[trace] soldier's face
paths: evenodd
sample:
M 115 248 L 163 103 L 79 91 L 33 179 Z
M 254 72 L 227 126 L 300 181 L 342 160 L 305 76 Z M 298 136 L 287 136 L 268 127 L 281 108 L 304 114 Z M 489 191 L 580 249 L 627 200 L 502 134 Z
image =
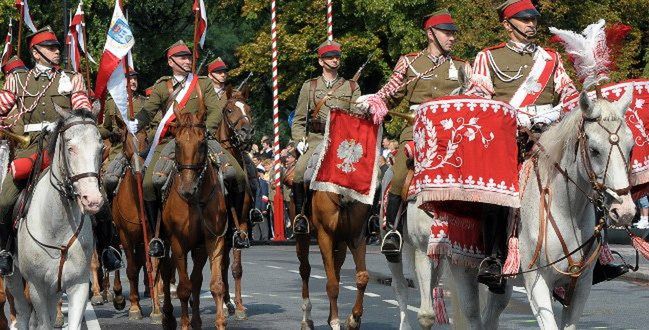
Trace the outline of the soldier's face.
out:
M 324 68 L 332 70 L 336 70 L 339 68 L 340 64 L 340 57 L 338 56 L 329 56 L 327 57 L 320 57 L 318 61 L 320 65 Z
M 138 84 L 137 77 L 129 77 L 128 81 L 130 89 L 133 91 L 136 91 L 138 87 Z
M 434 35 L 437 39 L 442 48 L 441 50 L 444 52 L 448 52 L 451 51 L 456 41 L 456 31 L 444 30 L 434 28 L 430 28 L 428 34 L 429 32 L 429 41 L 433 41 L 432 38 Z
M 538 21 L 536 17 L 532 17 L 528 18 L 511 18 L 507 21 L 506 19 L 503 23 L 505 28 L 511 36 L 517 40 L 520 39 L 532 39 L 536 35 L 537 31 Z M 525 35 L 521 36 L 516 30 L 521 32 Z
M 60 51 L 57 45 L 52 45 L 48 46 L 42 45 L 35 45 L 32 50 L 32 54 L 34 59 L 36 63 L 43 65 L 52 65 L 50 64 L 58 65 L 60 61 Z M 35 50 L 38 49 L 38 51 Z
M 168 64 L 171 68 L 174 74 L 182 74 L 186 73 L 191 72 L 192 66 L 192 55 L 180 55 L 178 56 L 171 56 L 168 60 Z
M 212 81 L 216 83 L 223 84 L 226 82 L 228 77 L 228 73 L 225 71 L 218 71 L 210 73 L 210 77 Z

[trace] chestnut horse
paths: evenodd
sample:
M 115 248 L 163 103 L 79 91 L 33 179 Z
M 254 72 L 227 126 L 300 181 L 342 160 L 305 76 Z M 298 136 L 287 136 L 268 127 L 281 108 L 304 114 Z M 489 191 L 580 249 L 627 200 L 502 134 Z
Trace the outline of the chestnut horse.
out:
M 144 246 L 144 238 L 138 205 L 139 200 L 136 175 L 135 170 L 134 157 L 139 157 L 140 164 L 143 164 L 142 153 L 148 149 L 148 143 L 145 131 L 140 131 L 136 137 L 124 130 L 123 143 L 123 154 L 128 163 L 125 167 L 122 177 L 112 202 L 112 217 L 121 243 L 126 255 L 127 263 L 126 273 L 129 281 L 129 298 L 130 302 L 129 319 L 137 320 L 142 318 L 142 314 L 138 289 L 139 276 L 140 270 L 144 269 L 144 277 L 145 287 L 148 287 L 146 264 L 146 258 Z M 159 301 L 156 296 L 156 289 L 150 294 L 153 306 L 150 316 L 152 324 L 161 322 L 161 315 Z M 136 153 L 135 145 L 140 153 Z M 149 229 L 150 236 L 153 230 Z
M 162 237 L 171 250 L 171 257 L 160 259 L 160 269 L 163 282 L 164 297 L 162 325 L 166 329 L 175 329 L 177 325 L 173 312 L 170 293 L 170 282 L 174 266 L 178 272 L 178 280 L 177 295 L 181 303 L 181 325 L 183 329 L 189 328 L 200 329 L 202 325 L 200 314 L 200 291 L 203 278 L 202 270 L 209 256 L 211 271 L 210 290 L 214 299 L 217 312 L 215 323 L 217 329 L 225 329 L 226 319 L 223 308 L 225 291 L 222 276 L 222 265 L 225 249 L 225 233 L 227 229 L 225 194 L 221 172 L 212 166 L 213 158 L 209 153 L 205 120 L 207 111 L 201 106 L 197 114 L 181 113 L 175 109 L 176 121 L 172 128 L 176 142 L 175 155 L 176 169 L 172 176 L 173 181 L 163 206 L 162 217 Z M 191 277 L 188 275 L 187 258 L 189 251 L 192 255 L 193 265 Z M 190 323 L 189 314 L 189 306 L 190 294 L 192 299 L 192 317 Z
M 347 247 L 351 251 L 356 267 L 356 300 L 352 310 L 346 321 L 347 329 L 359 329 L 363 310 L 363 302 L 364 294 L 369 278 L 365 263 L 366 243 L 366 218 L 372 206 L 354 201 L 334 193 L 319 191 L 314 191 L 311 202 L 312 214 L 310 221 L 311 234 L 314 234 L 317 239 L 326 273 L 327 279 L 326 289 L 330 305 L 328 321 L 331 328 L 337 330 L 341 329 L 337 303 L 340 279 L 340 270 L 346 257 Z M 310 235 L 296 235 L 296 250 L 300 265 L 299 270 L 302 281 L 303 317 L 301 325 L 301 329 L 312 329 L 311 310 L 312 306 L 309 296 L 309 281 L 311 269 L 309 262 L 309 255 Z
M 242 320 L 247 318 L 242 299 L 242 277 L 243 273 L 241 255 L 241 249 L 233 249 L 232 240 L 236 234 L 248 235 L 248 221 L 253 199 L 251 190 L 247 186 L 244 193 L 237 195 L 229 195 L 227 201 L 230 208 L 229 217 L 229 228 L 227 236 L 226 252 L 224 256 L 223 277 L 225 288 L 225 301 L 230 315 L 234 314 L 237 319 Z M 249 89 L 245 88 L 240 92 L 230 88 L 226 89 L 227 103 L 223 110 L 223 118 L 214 135 L 223 148 L 233 155 L 245 172 L 246 166 L 251 160 L 246 156 L 244 151 L 249 145 L 254 132 L 251 122 L 250 107 L 246 102 L 249 95 Z M 227 271 L 230 266 L 230 253 L 232 249 L 232 273 L 235 283 L 235 292 L 234 306 L 231 300 L 229 290 L 229 284 Z M 232 215 L 236 209 L 236 219 Z

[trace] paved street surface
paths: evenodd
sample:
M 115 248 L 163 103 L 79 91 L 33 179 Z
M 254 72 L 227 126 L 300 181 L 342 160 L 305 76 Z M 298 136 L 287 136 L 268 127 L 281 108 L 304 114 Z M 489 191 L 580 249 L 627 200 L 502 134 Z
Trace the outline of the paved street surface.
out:
M 228 326 L 232 329 L 297 329 L 300 325 L 301 316 L 300 279 L 297 271 L 298 267 L 293 246 L 255 246 L 244 252 L 244 302 L 248 310 L 248 320 L 241 321 L 229 317 Z M 584 329 L 646 329 L 649 322 L 647 303 L 649 299 L 649 283 L 625 280 L 609 282 L 594 287 L 579 326 Z M 389 271 L 377 247 L 371 246 L 368 251 L 367 262 L 371 276 L 365 298 L 362 329 L 395 329 L 398 325 L 398 311 L 391 287 L 381 283 L 388 277 Z M 128 321 L 128 303 L 124 311 L 114 311 L 112 304 L 92 307 L 88 304 L 84 329 L 152 329 L 158 327 L 149 324 L 148 318 L 138 321 Z M 311 286 L 312 313 L 316 329 L 327 329 L 328 303 L 325 291 L 325 274 L 317 246 L 312 246 L 310 260 L 312 265 Z M 501 329 L 539 328 L 531 314 L 522 284 L 515 281 L 515 291 L 509 305 L 501 318 Z M 354 272 L 353 260 L 349 254 L 342 271 L 339 304 L 342 319 L 350 313 L 355 295 Z M 209 275 L 206 267 L 201 302 L 201 309 L 204 328 L 213 328 L 215 310 L 212 298 L 208 290 Z M 410 289 L 409 316 L 413 328 L 417 328 L 418 293 L 417 289 Z M 150 300 L 146 299 L 141 302 L 147 315 L 150 311 Z M 447 312 L 453 317 L 451 300 L 447 295 L 446 299 Z M 128 283 L 124 277 L 125 295 L 128 295 Z M 177 316 L 179 313 L 179 304 L 175 302 Z M 446 294 L 453 294 L 446 289 Z

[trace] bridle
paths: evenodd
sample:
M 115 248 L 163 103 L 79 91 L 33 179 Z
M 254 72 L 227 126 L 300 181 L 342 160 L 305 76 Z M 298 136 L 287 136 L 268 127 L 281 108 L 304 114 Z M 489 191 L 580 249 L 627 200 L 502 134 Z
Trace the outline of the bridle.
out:
M 59 151 L 59 167 L 64 173 L 62 178 L 58 178 L 51 167 L 50 170 L 50 183 L 61 195 L 66 197 L 68 200 L 72 200 L 80 195 L 79 194 L 74 187 L 74 184 L 81 179 L 91 177 L 97 178 L 98 187 L 101 187 L 101 177 L 98 171 L 86 172 L 75 174 L 70 171 L 67 153 L 66 154 L 65 140 L 63 134 L 72 127 L 83 125 L 89 125 L 96 126 L 95 121 L 89 118 L 82 118 L 82 119 L 68 123 L 63 126 L 59 129 L 57 138 L 60 142 Z M 67 118 L 63 121 L 66 122 Z
M 251 118 L 243 112 L 237 119 L 231 122 L 227 114 L 232 111 L 227 106 L 223 108 L 223 119 L 228 129 L 231 133 L 227 139 L 219 141 L 220 143 L 229 142 L 230 145 L 235 148 L 241 148 L 245 143 L 245 137 L 240 131 L 236 129 L 237 125 L 243 120 L 247 120 L 251 124 Z M 236 102 L 235 100 L 228 100 L 228 104 Z M 254 134 L 254 130 L 249 134 Z
M 178 153 L 176 150 L 175 167 L 178 174 L 183 170 L 200 171 L 198 176 L 197 183 L 201 183 L 206 172 L 208 165 L 207 134 L 204 134 L 204 139 L 200 142 L 201 146 L 199 151 L 204 155 L 201 162 L 195 163 L 183 164 L 178 161 Z M 206 132 L 206 123 L 178 123 L 174 126 L 177 128 L 199 128 Z M 178 148 L 178 144 L 176 141 L 176 148 Z

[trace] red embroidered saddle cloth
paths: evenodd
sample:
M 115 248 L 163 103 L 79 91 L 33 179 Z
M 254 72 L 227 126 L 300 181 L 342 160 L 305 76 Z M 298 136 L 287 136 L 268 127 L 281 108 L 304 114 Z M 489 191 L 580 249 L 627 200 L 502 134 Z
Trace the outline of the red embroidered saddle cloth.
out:
M 520 203 L 519 198 L 517 152 L 517 132 L 515 110 L 503 102 L 463 95 L 439 98 L 423 104 L 417 110 L 413 133 L 415 169 L 410 191 L 420 208 L 436 213 L 436 223 L 432 226 L 428 255 L 436 259 L 443 255 L 450 255 L 453 261 L 473 265 L 483 258 L 483 249 L 480 225 L 482 212 L 477 211 L 489 204 L 518 208 Z
M 632 187 L 633 198 L 636 199 L 649 194 L 649 80 L 645 79 L 635 79 L 607 85 L 602 88 L 602 95 L 610 101 L 616 101 L 620 99 L 628 88 L 632 88 L 634 93 L 634 98 L 630 106 L 625 115 L 627 123 L 633 134 L 635 143 L 632 153 L 631 162 L 631 170 L 629 180 Z M 564 104 L 565 111 L 570 111 L 577 107 L 579 100 L 576 98 Z M 595 98 L 595 91 L 589 93 L 590 98 Z

